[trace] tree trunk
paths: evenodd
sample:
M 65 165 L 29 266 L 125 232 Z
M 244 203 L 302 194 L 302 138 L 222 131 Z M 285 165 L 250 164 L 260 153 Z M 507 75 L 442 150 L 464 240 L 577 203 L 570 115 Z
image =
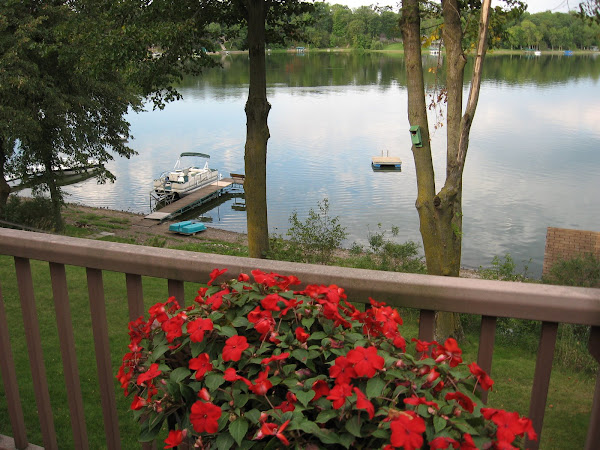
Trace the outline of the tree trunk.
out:
M 267 121 L 270 108 L 266 95 L 265 33 L 266 5 L 265 0 L 247 0 L 248 22 L 249 63 L 250 71 L 249 94 L 245 109 L 247 118 L 247 135 L 245 149 L 245 179 L 244 186 L 247 208 L 247 220 L 249 256 L 256 258 L 264 258 L 269 248 L 267 213 L 266 184 L 266 170 L 267 142 L 270 136 Z
M 432 275 L 459 276 L 461 257 L 462 231 L 462 177 L 470 129 L 478 98 L 483 58 L 487 42 L 487 20 L 489 16 L 490 0 L 483 1 L 478 50 L 468 104 L 463 117 L 462 113 L 462 93 L 466 58 L 462 49 L 462 31 L 459 6 L 457 0 L 446 0 L 442 2 L 444 21 L 443 37 L 446 48 L 447 76 L 446 80 L 447 98 L 447 158 L 446 181 L 442 189 L 436 194 L 435 180 L 429 136 L 421 55 L 420 19 L 417 0 L 403 0 L 401 25 L 404 42 L 407 76 L 409 123 L 421 127 L 423 147 L 412 147 L 417 177 L 418 196 L 416 202 L 428 273 Z M 436 339 L 442 341 L 449 337 L 461 338 L 463 333 L 458 314 L 441 312 L 436 315 Z
M 5 145 L 4 137 L 0 135 L 0 214 L 1 216 L 7 203 L 8 198 L 11 191 L 10 187 L 5 179 L 5 166 L 6 162 Z

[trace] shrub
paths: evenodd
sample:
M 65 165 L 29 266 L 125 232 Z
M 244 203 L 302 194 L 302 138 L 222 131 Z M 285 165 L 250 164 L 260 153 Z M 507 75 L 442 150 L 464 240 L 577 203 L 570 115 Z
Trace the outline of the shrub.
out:
M 536 438 L 530 421 L 514 413 L 482 407 L 475 388 L 490 389 L 494 381 L 474 363 L 467 367 L 462 361 L 462 351 L 451 337 L 443 344 L 414 340 L 409 346 L 400 332 L 401 318 L 395 309 L 370 299 L 371 308 L 361 311 L 346 301 L 344 290 L 336 286 L 308 286 L 297 292 L 291 288 L 300 283 L 296 277 L 253 271 L 254 282 L 246 274 L 214 286 L 213 282 L 226 271 L 214 269 L 207 287 L 200 289 L 193 305 L 182 309 L 174 297 L 150 307 L 148 320 L 140 318 L 129 324 L 130 346 L 117 375 L 125 394 L 133 396 L 131 409 L 141 428 L 140 441 L 154 441 L 166 423 L 169 429 L 165 449 L 185 443 L 203 449 L 254 448 L 362 448 L 458 448 L 507 448 L 527 433 L 530 439 Z
M 484 268 L 480 265 L 479 272 L 481 278 L 491 280 L 516 281 L 528 281 L 528 263 L 525 264 L 522 273 L 514 272 L 517 266 L 510 254 L 507 253 L 502 261 L 496 254 L 491 263 L 492 267 Z M 531 262 L 530 258 L 529 262 Z
M 586 287 L 600 287 L 600 258 L 595 257 L 591 252 L 586 254 L 578 256 L 569 260 L 560 260 L 551 267 L 549 275 L 543 281 L 547 283 L 560 285 Z
M 36 228 L 44 230 L 52 230 L 54 227 L 54 220 L 52 212 L 52 204 L 50 199 L 40 196 L 35 196 L 32 198 L 24 199 L 15 195 L 11 195 L 8 200 L 1 217 L 5 221 L 28 227 Z

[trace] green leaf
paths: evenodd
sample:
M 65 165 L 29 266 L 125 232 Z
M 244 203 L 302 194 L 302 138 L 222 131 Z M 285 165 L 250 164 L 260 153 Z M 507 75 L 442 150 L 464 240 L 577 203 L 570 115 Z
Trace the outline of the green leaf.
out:
M 229 432 L 234 439 L 239 446 L 244 438 L 249 428 L 249 424 L 247 420 L 242 417 L 238 417 L 235 421 L 230 423 L 229 428 Z
M 437 415 L 433 417 L 433 421 L 435 432 L 436 434 L 443 430 L 446 426 L 447 424 L 447 420 Z
M 237 316 L 232 322 L 232 326 L 237 328 L 240 327 L 247 327 L 250 323 L 246 317 L 242 316 Z
M 313 399 L 316 394 L 314 390 L 311 389 L 310 391 L 294 390 L 293 391 L 297 398 L 305 407 L 309 405 L 307 404 Z
M 308 330 L 310 329 L 313 324 L 315 319 L 313 318 L 303 318 L 301 322 L 304 327 Z
M 142 427 L 138 440 L 141 442 L 150 442 L 154 440 L 160 431 L 162 424 L 162 422 L 156 426 L 152 428 L 146 427 Z
M 197 401 L 197 395 L 195 391 L 188 385 L 184 384 L 179 384 L 181 394 L 188 404 L 192 404 L 196 399 Z
M 479 435 L 480 433 L 467 423 L 465 422 L 456 422 L 452 425 L 464 433 L 468 433 L 472 435 L 473 436 Z
M 378 377 L 373 377 L 367 382 L 366 391 L 365 393 L 368 399 L 374 398 L 381 395 L 386 385 L 385 381 Z
M 303 349 L 294 349 L 296 350 L 292 351 L 291 356 L 295 358 L 297 360 L 305 363 L 308 356 L 308 351 Z
M 177 401 L 179 400 L 180 391 L 179 388 L 179 384 L 170 380 L 167 380 L 167 389 L 170 395 L 173 396 L 174 400 Z
M 203 352 L 206 346 L 206 341 L 201 341 L 203 342 L 192 342 L 190 345 L 191 353 L 193 358 L 196 358 L 199 354 Z
M 335 433 L 329 430 L 325 429 L 320 429 L 318 433 L 312 433 L 320 439 L 322 443 L 327 444 L 339 444 L 341 443 L 338 435 Z
M 333 410 L 325 410 L 320 412 L 315 421 L 317 423 L 325 423 L 331 419 L 339 416 L 340 412 L 332 409 Z
M 309 340 L 320 340 L 328 336 L 327 335 L 327 334 L 321 331 L 319 331 L 310 335 Z
M 151 355 L 150 361 L 152 362 L 156 362 L 160 357 L 164 355 L 164 353 L 168 351 L 169 349 L 168 345 L 160 345 L 156 347 L 155 347 Z
M 243 416 L 252 422 L 252 423 L 257 424 L 259 423 L 261 412 L 257 409 L 256 408 L 246 412 Z
M 223 432 L 218 434 L 218 436 L 215 443 L 217 448 L 220 450 L 227 450 L 232 447 L 235 441 L 234 440 L 232 436 L 228 433 Z
M 346 421 L 345 426 L 346 430 L 353 435 L 357 437 L 361 437 L 361 422 L 358 415 L 354 415 L 350 419 Z
M 351 448 L 355 440 L 354 436 L 350 434 L 345 433 L 339 436 L 339 437 L 341 445 L 348 449 Z
M 296 364 L 290 364 L 283 366 L 283 371 L 285 375 L 289 375 L 290 373 L 296 369 Z
M 221 386 L 225 381 L 222 374 L 209 374 L 205 376 L 205 384 L 209 391 L 213 392 L 217 390 L 219 386 Z
M 234 406 L 238 408 L 242 408 L 248 401 L 249 399 L 249 395 L 247 394 L 240 394 L 235 396 L 234 397 Z
M 178 367 L 171 372 L 170 376 L 170 380 L 176 383 L 178 383 L 182 381 L 186 378 L 191 375 L 191 371 L 187 368 L 183 367 Z
M 236 329 L 232 327 L 227 326 L 223 326 L 221 329 L 221 333 L 228 337 L 230 337 L 234 336 L 238 334 Z

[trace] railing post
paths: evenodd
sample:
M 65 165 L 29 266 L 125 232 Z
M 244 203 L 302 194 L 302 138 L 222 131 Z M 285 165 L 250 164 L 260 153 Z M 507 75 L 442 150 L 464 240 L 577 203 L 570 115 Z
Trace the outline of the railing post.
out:
M 542 327 L 537 356 L 535 372 L 531 396 L 529 412 L 529 417 L 538 436 L 538 441 L 526 441 L 526 448 L 535 450 L 539 448 L 544 418 L 551 373 L 558 327 L 558 323 L 552 322 L 542 322 Z
M 496 317 L 482 316 L 481 320 L 480 337 L 477 362 L 480 367 L 489 374 L 491 374 L 493 354 L 495 339 L 496 324 L 497 320 Z M 488 395 L 488 391 L 484 390 L 481 390 L 481 398 L 483 403 L 487 403 Z
M 30 263 L 27 258 L 14 257 L 18 287 L 25 330 L 25 335 L 27 343 L 36 402 L 44 446 L 48 450 L 58 449 L 57 440 L 51 406 L 47 379 L 41 343 L 41 337 L 35 301 Z
M 593 401 L 585 448 L 587 450 L 591 450 L 596 449 L 600 440 L 600 368 L 597 374 Z M 600 327 L 592 327 L 588 344 L 588 348 L 590 353 L 599 364 L 600 362 Z
M 4 302 L 0 286 L 0 355 L 0 373 L 2 376 L 8 409 L 15 446 L 19 449 L 23 449 L 28 446 L 28 442 L 19 392 L 13 357 L 8 332 L 8 322 L 4 306 Z

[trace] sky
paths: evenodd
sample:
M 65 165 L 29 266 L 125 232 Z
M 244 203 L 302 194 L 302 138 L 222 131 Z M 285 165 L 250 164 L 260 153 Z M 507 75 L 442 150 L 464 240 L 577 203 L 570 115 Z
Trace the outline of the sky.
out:
M 572 10 L 577 9 L 580 0 L 525 0 L 528 5 L 528 12 L 533 13 L 543 12 L 549 10 L 556 12 L 568 12 L 570 8 Z M 390 5 L 394 6 L 398 4 L 400 0 L 327 0 L 327 3 L 332 4 L 341 4 L 349 6 L 352 9 L 365 5 L 378 4 L 382 6 L 386 5 Z M 492 7 L 496 4 L 500 4 L 503 2 L 492 1 Z M 393 10 L 398 10 L 395 6 Z

